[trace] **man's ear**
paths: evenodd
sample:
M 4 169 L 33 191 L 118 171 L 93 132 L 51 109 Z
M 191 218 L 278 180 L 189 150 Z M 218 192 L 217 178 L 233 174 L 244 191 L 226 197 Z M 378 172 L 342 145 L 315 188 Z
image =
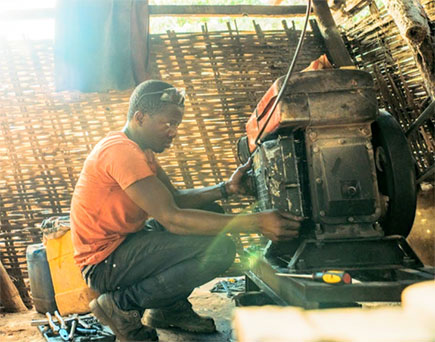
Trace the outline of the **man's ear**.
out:
M 133 119 L 141 126 L 150 119 L 150 115 L 146 113 L 144 113 L 140 111 L 136 111 L 133 116 Z

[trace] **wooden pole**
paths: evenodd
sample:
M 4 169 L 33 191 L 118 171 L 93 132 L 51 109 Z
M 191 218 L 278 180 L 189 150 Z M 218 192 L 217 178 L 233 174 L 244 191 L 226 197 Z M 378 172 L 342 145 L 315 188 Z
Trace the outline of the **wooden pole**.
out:
M 226 16 L 233 17 L 247 16 L 256 17 L 284 17 L 303 16 L 306 11 L 306 5 L 278 6 L 256 5 L 149 5 L 149 11 L 151 16 L 186 16 L 190 17 L 194 16 L 205 17 Z
M 23 302 L 21 298 L 17 289 L 10 278 L 3 265 L 0 260 L 0 301 L 6 310 L 12 312 L 18 312 L 27 311 L 27 308 Z
M 334 64 L 339 67 L 344 66 L 353 66 L 354 64 L 345 46 L 331 13 L 328 5 L 327 1 L 323 0 L 313 0 L 313 4 L 314 12 L 317 18 L 318 25 L 321 33 L 324 39 L 326 47 L 332 59 Z
M 427 15 L 420 3 L 416 0 L 385 0 L 386 6 L 388 11 L 398 28 L 401 35 L 407 42 L 413 54 L 417 65 L 422 75 L 425 86 L 431 99 L 435 101 L 435 53 L 434 49 L 435 43 L 435 33 L 430 31 L 429 20 Z
M 257 5 L 148 5 L 149 15 L 153 17 L 158 16 L 195 17 L 239 17 L 243 16 L 258 17 L 276 17 L 280 18 L 287 17 L 297 17 L 304 16 L 306 11 L 306 5 L 277 6 Z M 39 9 L 11 10 L 4 11 L 0 13 L 0 20 L 10 21 L 11 20 L 37 19 L 54 18 L 55 14 L 55 9 L 49 8 L 43 8 Z

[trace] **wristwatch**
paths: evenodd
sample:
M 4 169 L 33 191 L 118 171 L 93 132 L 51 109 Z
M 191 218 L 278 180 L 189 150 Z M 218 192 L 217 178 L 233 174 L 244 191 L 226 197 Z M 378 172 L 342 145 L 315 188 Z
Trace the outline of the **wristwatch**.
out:
M 223 199 L 227 199 L 229 197 L 228 194 L 226 187 L 226 183 L 225 182 L 221 182 L 220 184 L 219 182 L 219 189 L 221 193 L 221 195 Z

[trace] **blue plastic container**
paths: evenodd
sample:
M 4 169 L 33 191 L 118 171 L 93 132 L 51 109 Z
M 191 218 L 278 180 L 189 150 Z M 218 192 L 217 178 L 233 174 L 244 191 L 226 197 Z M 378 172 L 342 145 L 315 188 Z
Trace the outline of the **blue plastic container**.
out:
M 30 283 L 30 287 L 34 304 L 36 311 L 43 313 L 49 312 L 52 313 L 57 309 L 52 281 L 49 267 L 47 259 L 45 246 L 42 244 L 35 244 L 27 246 L 26 255 Z

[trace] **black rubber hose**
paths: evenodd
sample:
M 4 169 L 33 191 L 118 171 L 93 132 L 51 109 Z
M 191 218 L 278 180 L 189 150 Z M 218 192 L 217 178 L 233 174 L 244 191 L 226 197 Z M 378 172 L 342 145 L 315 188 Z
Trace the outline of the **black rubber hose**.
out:
M 294 56 L 287 73 L 284 81 L 278 94 L 266 120 L 265 123 L 261 129 L 255 140 L 255 145 L 260 145 L 262 141 L 261 142 L 261 137 L 271 118 L 273 113 L 282 97 L 284 93 L 287 86 L 288 81 L 292 73 L 296 63 L 297 58 L 301 49 L 305 35 L 311 9 L 311 0 L 307 0 L 307 7 L 304 25 L 298 44 L 296 48 Z

